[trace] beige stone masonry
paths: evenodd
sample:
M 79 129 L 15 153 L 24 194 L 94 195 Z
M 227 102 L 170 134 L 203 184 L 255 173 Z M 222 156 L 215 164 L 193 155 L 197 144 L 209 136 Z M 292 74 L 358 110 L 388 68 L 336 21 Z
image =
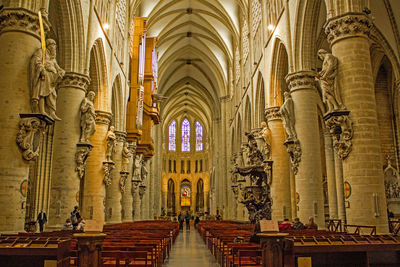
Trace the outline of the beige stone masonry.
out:
M 286 78 L 294 103 L 295 117 L 295 127 L 302 151 L 301 161 L 300 161 L 297 174 L 295 175 L 296 191 L 299 196 L 299 201 L 297 214 L 301 221 L 307 222 L 309 217 L 313 216 L 316 222 L 320 228 L 324 228 L 325 223 L 322 184 L 321 160 L 317 105 L 319 96 L 317 93 L 315 85 L 315 73 L 307 70 L 288 74 Z
M 325 30 L 332 47 L 332 54 L 338 58 L 339 64 L 338 74 L 339 88 L 344 104 L 350 112 L 350 117 L 353 122 L 354 135 L 352 141 L 353 145 L 352 151 L 347 158 L 343 160 L 343 179 L 351 185 L 351 194 L 346 211 L 347 222 L 351 224 L 368 225 L 376 225 L 378 232 L 383 233 L 388 232 L 388 227 L 386 211 L 386 201 L 383 180 L 383 170 L 377 118 L 374 84 L 371 64 L 369 34 L 372 24 L 364 14 L 347 13 L 340 16 L 329 19 L 326 25 Z
M 57 113 L 62 120 L 60 123 L 56 123 L 55 127 L 52 178 L 50 204 L 48 215 L 48 227 L 60 228 L 65 222 L 66 218 L 68 218 L 75 205 L 79 205 L 80 178 L 76 170 L 77 165 L 76 160 L 77 145 L 80 135 L 80 106 L 86 92 L 89 81 L 89 77 L 79 73 L 71 72 L 67 72 L 63 80 L 59 86 L 57 104 Z
M 281 117 L 279 113 L 279 107 L 271 107 L 266 109 L 265 113 L 272 136 L 271 147 L 273 166 L 273 174 L 271 190 L 271 196 L 273 200 L 272 211 L 272 218 L 276 220 L 281 220 L 292 217 L 291 208 L 290 181 L 290 174 L 289 157 L 285 147 L 283 144 L 285 141 L 285 130 L 283 126 Z

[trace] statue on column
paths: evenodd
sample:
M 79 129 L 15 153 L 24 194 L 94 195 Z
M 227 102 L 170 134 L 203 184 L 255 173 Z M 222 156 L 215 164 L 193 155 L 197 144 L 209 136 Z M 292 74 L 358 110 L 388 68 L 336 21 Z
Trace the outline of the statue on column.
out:
M 145 181 L 146 177 L 147 179 L 148 171 L 146 167 L 146 162 L 143 158 L 141 165 L 141 180 L 144 181 Z
M 57 96 L 56 87 L 65 75 L 65 71 L 59 66 L 56 60 L 56 42 L 52 39 L 46 39 L 46 48 L 44 57 L 42 48 L 37 49 L 32 56 L 30 62 L 31 97 L 32 103 L 32 112 L 36 113 L 40 113 L 50 117 L 55 120 L 61 120 L 56 114 L 56 104 Z
M 129 146 L 128 142 L 125 142 L 122 151 L 122 162 L 121 171 L 124 172 L 128 172 L 128 167 L 130 159 L 131 158 L 133 153 L 132 152 L 129 148 Z
M 89 143 L 88 139 L 93 135 L 96 129 L 96 120 L 95 122 L 96 117 L 95 110 L 93 102 L 95 97 L 95 92 L 93 91 L 89 91 L 86 97 L 82 100 L 80 108 L 81 114 L 81 124 L 80 122 L 81 131 L 80 142 L 83 143 Z
M 289 92 L 285 92 L 284 95 L 285 100 L 283 104 L 280 108 L 279 113 L 281 114 L 282 118 L 282 122 L 284 127 L 287 134 L 287 141 L 292 141 L 297 139 L 297 136 L 296 132 L 295 127 L 294 128 L 295 123 L 294 102 Z
M 134 166 L 133 179 L 136 180 L 141 180 L 141 171 L 142 159 L 143 155 L 141 154 L 136 154 L 134 162 Z
M 108 131 L 106 136 L 107 144 L 106 157 L 106 161 L 112 162 L 112 156 L 114 148 L 116 137 L 115 133 L 114 132 L 114 126 L 110 126 L 109 131 Z
M 327 113 L 339 110 L 343 108 L 340 100 L 339 93 L 335 89 L 335 80 L 337 75 L 338 63 L 337 58 L 323 49 L 318 50 L 318 56 L 323 62 L 322 66 L 322 70 L 318 73 L 316 78 L 319 79 L 322 91 L 323 97 L 323 101 L 327 108 Z
M 271 147 L 272 135 L 267 123 L 266 122 L 262 122 L 261 126 L 262 128 L 260 132 L 259 133 L 259 137 L 262 137 L 264 143 L 263 146 L 262 151 L 265 157 L 265 159 L 270 159 L 271 155 Z

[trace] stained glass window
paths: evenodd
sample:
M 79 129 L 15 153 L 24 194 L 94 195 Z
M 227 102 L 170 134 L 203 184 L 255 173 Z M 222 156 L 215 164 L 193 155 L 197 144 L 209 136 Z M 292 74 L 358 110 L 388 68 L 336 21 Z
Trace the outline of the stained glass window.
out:
M 181 127 L 182 137 L 182 146 L 181 148 L 182 152 L 190 152 L 190 121 L 189 123 L 188 119 L 184 119 L 182 123 L 182 129 Z
M 176 151 L 176 124 L 175 120 L 173 120 L 170 125 L 169 128 L 169 151 Z
M 203 149 L 203 144 L 202 140 L 203 134 L 203 128 L 200 122 L 198 120 L 196 123 L 196 151 L 202 151 Z

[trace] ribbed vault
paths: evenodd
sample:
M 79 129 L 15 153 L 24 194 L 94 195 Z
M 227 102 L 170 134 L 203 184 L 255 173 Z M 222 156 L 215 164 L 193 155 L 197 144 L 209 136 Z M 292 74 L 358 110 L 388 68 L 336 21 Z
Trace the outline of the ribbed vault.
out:
M 213 120 L 220 117 L 220 98 L 229 94 L 230 74 L 229 69 L 233 64 L 233 46 L 238 43 L 239 29 L 239 11 L 248 9 L 242 1 L 222 0 L 209 1 L 203 0 L 188 0 L 162 1 L 139 0 L 133 3 L 134 16 L 148 17 L 147 26 L 147 36 L 158 36 L 159 68 L 159 93 L 169 98 L 162 105 L 162 114 L 163 122 L 167 123 L 173 118 L 184 112 L 194 113 L 204 121 L 207 131 L 211 130 Z M 168 125 L 163 125 L 164 130 Z

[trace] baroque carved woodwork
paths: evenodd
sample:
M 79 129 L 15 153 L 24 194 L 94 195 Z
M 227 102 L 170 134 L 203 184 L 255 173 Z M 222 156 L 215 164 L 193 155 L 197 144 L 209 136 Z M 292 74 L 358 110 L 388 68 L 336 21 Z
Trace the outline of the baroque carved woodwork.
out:
M 86 165 L 87 159 L 88 158 L 93 147 L 92 145 L 88 144 L 77 143 L 77 151 L 75 155 L 76 167 L 75 169 L 78 175 L 79 179 L 83 179 L 84 178 Z
M 18 132 L 16 138 L 16 142 L 22 153 L 22 156 L 25 160 L 30 161 L 38 157 L 39 153 L 40 144 L 46 125 L 45 116 L 40 114 L 20 114 L 21 118 L 18 127 Z M 52 123 L 48 117 L 46 118 Z
M 329 113 L 324 116 L 326 126 L 331 134 L 333 138 L 333 145 L 337 154 L 341 159 L 345 159 L 348 156 L 352 149 L 353 127 L 353 123 L 349 117 L 350 111 L 344 110 Z

